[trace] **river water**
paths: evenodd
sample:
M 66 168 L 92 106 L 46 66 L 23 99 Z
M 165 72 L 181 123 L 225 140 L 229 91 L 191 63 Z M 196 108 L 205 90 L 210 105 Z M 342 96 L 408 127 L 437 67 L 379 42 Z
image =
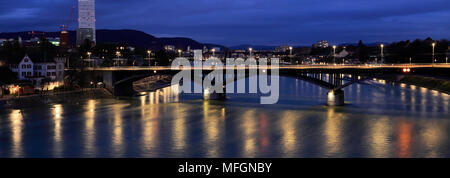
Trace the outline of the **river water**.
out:
M 449 95 L 412 85 L 398 84 L 388 84 L 381 80 L 373 80 L 366 84 L 354 84 L 345 89 L 346 105 L 341 107 L 325 107 L 327 91 L 297 78 L 280 77 L 280 99 L 277 105 L 259 105 L 259 95 L 239 94 L 228 95 L 227 101 L 203 101 L 201 95 L 188 94 L 176 95 L 168 87 L 139 97 L 118 100 L 114 99 L 80 99 L 75 102 L 15 110 L 1 109 L 0 114 L 0 157 L 194 157 L 355 157 L 450 157 L 450 130 Z

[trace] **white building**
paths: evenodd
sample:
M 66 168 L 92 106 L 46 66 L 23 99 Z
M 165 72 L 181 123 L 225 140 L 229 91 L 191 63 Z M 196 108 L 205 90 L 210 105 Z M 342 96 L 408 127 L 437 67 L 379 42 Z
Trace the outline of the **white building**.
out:
M 348 56 L 349 55 L 349 51 L 348 53 L 345 48 L 343 50 L 337 54 L 336 55 L 337 58 L 344 58 Z
M 6 41 L 9 41 L 6 39 L 0 39 L 0 46 L 3 46 Z
M 316 48 L 328 48 L 329 46 L 329 45 L 328 41 L 318 41 L 317 43 L 313 44 L 313 47 Z
M 173 45 L 165 45 L 164 48 L 166 51 L 175 51 L 175 46 Z
M 275 48 L 275 52 L 285 52 L 289 51 L 290 47 L 291 46 L 286 45 L 282 45 L 284 46 L 279 46 Z
M 88 39 L 93 42 L 95 43 L 96 41 L 96 27 L 95 6 L 95 0 L 78 0 L 78 19 L 77 40 L 77 45 L 80 45 L 84 43 L 86 39 Z
M 52 90 L 56 86 L 62 85 L 64 80 L 64 68 L 66 60 L 65 58 L 55 58 L 51 61 L 47 61 L 33 62 L 27 55 L 17 64 L 10 64 L 10 69 L 17 74 L 19 80 L 26 80 L 31 81 L 36 88 L 41 88 L 44 84 L 47 89 Z M 43 83 L 42 80 L 47 78 L 51 83 Z

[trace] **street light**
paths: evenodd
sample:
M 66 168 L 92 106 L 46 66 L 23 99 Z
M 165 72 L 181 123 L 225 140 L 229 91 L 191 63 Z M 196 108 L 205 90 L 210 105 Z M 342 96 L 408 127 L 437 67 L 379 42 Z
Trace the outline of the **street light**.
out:
M 87 52 L 89 63 L 90 65 L 91 63 L 91 55 L 92 53 L 91 52 Z
M 120 66 L 120 57 L 121 55 L 120 51 L 116 51 L 117 61 L 119 64 Z
M 249 49 L 250 55 L 251 58 L 252 56 L 252 54 L 253 48 L 250 47 Z
M 293 48 L 292 46 L 289 46 L 289 52 L 290 50 L 289 54 L 290 62 L 293 63 L 292 57 L 293 57 L 292 53 L 293 54 L 292 52 Z
M 149 67 L 151 64 L 151 50 L 147 50 L 148 57 L 149 63 Z
M 178 50 L 179 56 L 180 58 L 181 56 L 181 54 L 182 50 L 180 49 Z
M 384 55 L 384 44 L 380 44 L 380 49 L 381 49 L 380 53 L 380 57 L 381 61 L 383 61 Z M 378 62 L 379 61 L 376 61 L 376 65 Z
M 215 56 L 215 52 L 216 50 L 214 48 L 210 51 L 212 51 L 213 58 Z
M 435 49 L 436 43 L 433 42 L 432 45 L 432 64 L 434 64 L 435 60 Z
M 333 45 L 333 59 L 335 65 L 336 63 L 336 59 L 335 61 L 336 55 L 336 50 L 337 46 L 335 45 Z

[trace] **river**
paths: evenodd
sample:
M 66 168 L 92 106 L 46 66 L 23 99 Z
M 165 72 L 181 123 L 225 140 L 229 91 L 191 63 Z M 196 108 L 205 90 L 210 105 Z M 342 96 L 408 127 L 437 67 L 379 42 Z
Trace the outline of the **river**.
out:
M 327 91 L 302 80 L 286 77 L 280 77 L 280 101 L 274 105 L 259 105 L 259 95 L 239 94 L 229 94 L 226 101 L 203 101 L 201 95 L 189 94 L 176 95 L 168 87 L 136 98 L 120 99 L 80 99 L 76 102 L 50 105 L 19 110 L 1 109 L 0 114 L 0 157 L 184 157 L 316 157 L 450 157 L 450 95 L 416 86 L 403 84 L 390 84 L 380 80 L 373 80 L 366 84 L 355 84 L 345 88 L 346 106 L 332 107 L 325 106 Z

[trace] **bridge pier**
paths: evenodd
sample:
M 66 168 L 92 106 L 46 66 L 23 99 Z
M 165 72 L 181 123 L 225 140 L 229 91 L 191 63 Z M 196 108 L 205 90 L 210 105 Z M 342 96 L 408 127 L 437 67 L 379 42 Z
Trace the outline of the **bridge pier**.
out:
M 225 92 L 223 93 L 217 93 L 211 89 L 209 88 L 205 88 L 203 92 L 203 96 L 204 100 L 221 100 L 226 98 L 226 96 Z
M 344 105 L 344 91 L 342 90 L 330 90 L 327 94 L 327 105 L 330 106 L 340 106 Z

